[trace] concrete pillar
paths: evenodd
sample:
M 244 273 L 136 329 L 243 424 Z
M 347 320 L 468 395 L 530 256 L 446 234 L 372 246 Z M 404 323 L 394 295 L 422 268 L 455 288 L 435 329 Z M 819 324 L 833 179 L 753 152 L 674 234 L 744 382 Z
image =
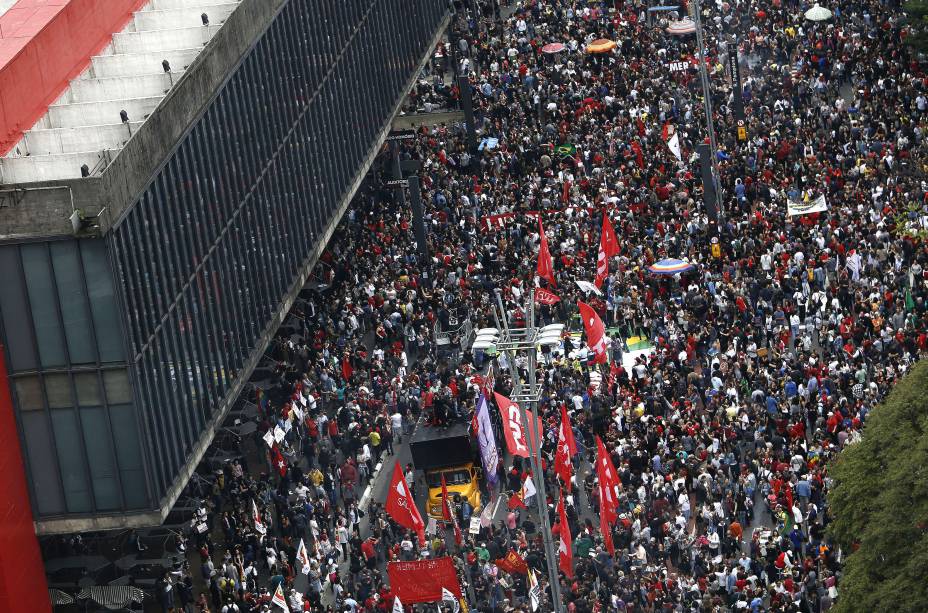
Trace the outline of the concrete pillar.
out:
M 427 262 L 430 257 L 427 240 L 427 229 L 425 224 L 423 207 L 421 199 L 421 191 L 419 177 L 414 175 L 408 178 L 408 188 L 414 228 L 419 255 L 423 262 Z
M 468 76 L 462 75 L 458 77 L 458 86 L 460 91 L 461 109 L 464 113 L 467 132 L 468 146 L 471 153 L 477 152 L 477 140 L 471 86 Z

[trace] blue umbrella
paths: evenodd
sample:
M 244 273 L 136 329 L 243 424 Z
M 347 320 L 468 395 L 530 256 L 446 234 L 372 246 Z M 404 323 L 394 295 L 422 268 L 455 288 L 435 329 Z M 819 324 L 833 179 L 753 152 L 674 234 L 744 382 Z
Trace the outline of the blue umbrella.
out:
M 672 275 L 689 271 L 695 269 L 694 265 L 688 262 L 682 260 L 671 258 L 661 260 L 650 266 L 648 268 L 651 273 L 657 275 Z

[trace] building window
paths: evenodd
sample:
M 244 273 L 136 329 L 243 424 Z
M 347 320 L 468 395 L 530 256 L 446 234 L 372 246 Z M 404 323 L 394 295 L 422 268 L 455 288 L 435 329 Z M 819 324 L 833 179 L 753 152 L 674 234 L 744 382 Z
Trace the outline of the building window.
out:
M 123 361 L 125 358 L 122 339 L 122 333 L 118 322 L 120 318 L 116 305 L 110 267 L 108 265 L 105 247 L 102 240 L 87 240 L 81 242 L 81 252 L 87 287 L 89 294 L 92 316 L 96 333 L 96 340 L 101 362 L 110 362 Z
M 63 241 L 50 244 L 51 254 L 69 355 L 72 364 L 87 364 L 96 362 L 93 340 L 93 329 L 87 303 L 76 241 Z
M 24 288 L 18 247 L 13 246 L 0 248 L 0 307 L 9 355 L 9 366 L 13 372 L 36 369 L 37 364 L 36 354 L 31 334 L 31 318 Z
M 22 245 L 21 251 L 32 317 L 42 367 L 59 367 L 67 364 L 66 355 L 61 326 L 57 308 L 57 300 L 46 243 Z

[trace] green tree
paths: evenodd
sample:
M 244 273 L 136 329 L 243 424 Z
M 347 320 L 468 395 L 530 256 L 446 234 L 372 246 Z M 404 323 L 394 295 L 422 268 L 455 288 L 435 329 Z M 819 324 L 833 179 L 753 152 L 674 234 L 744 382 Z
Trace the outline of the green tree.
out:
M 898 383 L 885 400 L 868 418 L 861 441 L 846 448 L 831 467 L 830 474 L 835 481 L 828 497 L 833 520 L 829 526 L 829 533 L 841 547 L 845 555 L 843 576 L 838 585 L 839 594 L 835 609 L 838 613 L 865 611 L 928 612 L 928 360 L 919 363 Z
M 909 28 L 906 42 L 915 48 L 917 51 L 924 52 L 928 51 L 928 1 L 924 0 L 910 0 L 902 6 L 907 18 L 906 23 Z

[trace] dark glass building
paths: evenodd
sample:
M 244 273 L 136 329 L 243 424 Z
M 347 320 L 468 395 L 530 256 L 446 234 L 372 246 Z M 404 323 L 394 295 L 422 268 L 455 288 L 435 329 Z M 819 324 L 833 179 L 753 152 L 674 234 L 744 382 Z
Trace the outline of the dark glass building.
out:
M 243 0 L 183 77 L 100 176 L 0 187 L 17 198 L 0 204 L 0 329 L 8 381 L 37 529 L 49 533 L 157 524 L 167 515 L 282 320 L 384 140 L 393 117 L 448 21 L 448 3 L 440 0 Z

